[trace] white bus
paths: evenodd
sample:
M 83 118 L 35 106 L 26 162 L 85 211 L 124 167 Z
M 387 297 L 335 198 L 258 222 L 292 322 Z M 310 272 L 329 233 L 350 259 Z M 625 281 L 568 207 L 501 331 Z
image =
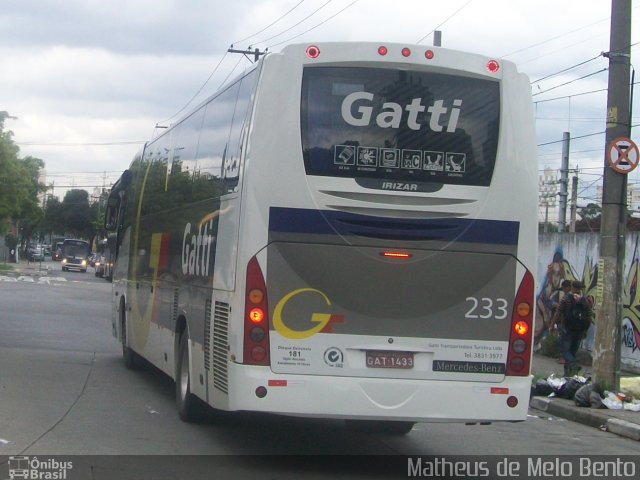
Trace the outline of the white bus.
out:
M 294 45 L 266 56 L 145 147 L 112 189 L 105 226 L 117 234 L 117 258 L 113 274 L 114 302 L 113 333 L 121 342 L 128 367 L 140 355 L 175 379 L 178 408 L 182 419 L 193 419 L 199 400 L 217 409 L 345 419 L 353 425 L 406 433 L 415 422 L 481 422 L 525 420 L 528 408 L 537 238 L 537 174 L 532 106 L 528 79 L 509 62 L 442 48 L 370 43 L 323 43 L 315 45 Z

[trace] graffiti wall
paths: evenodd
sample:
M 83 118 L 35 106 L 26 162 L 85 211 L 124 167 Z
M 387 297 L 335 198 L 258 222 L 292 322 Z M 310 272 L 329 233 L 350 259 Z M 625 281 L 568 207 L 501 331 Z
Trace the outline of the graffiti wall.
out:
M 569 234 L 547 233 L 539 235 L 538 272 L 538 289 L 536 319 L 536 338 L 541 338 L 545 333 L 552 315 L 552 309 L 559 300 L 559 291 L 562 280 L 581 280 L 585 286 L 585 294 L 595 301 L 598 275 L 598 265 L 600 242 L 599 233 L 581 233 Z M 640 374 L 640 289 L 638 285 L 640 250 L 640 232 L 629 232 L 626 242 L 623 302 L 624 306 L 622 324 L 621 359 L 623 368 Z M 583 344 L 583 349 L 592 350 L 594 337 L 598 322 L 598 306 L 595 302 L 595 324 L 591 327 Z

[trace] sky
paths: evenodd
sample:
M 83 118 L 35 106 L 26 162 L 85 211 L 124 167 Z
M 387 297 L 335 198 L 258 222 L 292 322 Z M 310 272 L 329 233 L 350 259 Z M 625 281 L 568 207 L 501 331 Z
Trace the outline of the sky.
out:
M 144 143 L 158 133 L 155 125 L 168 125 L 217 90 L 227 78 L 241 72 L 250 62 L 241 55 L 224 53 L 232 44 L 240 50 L 251 46 L 276 52 L 288 44 L 330 41 L 365 41 L 433 44 L 433 30 L 442 30 L 442 46 L 513 61 L 531 80 L 536 119 L 539 169 L 560 169 L 562 133 L 571 133 L 570 168 L 579 170 L 579 205 L 594 200 L 594 186 L 601 182 L 604 161 L 607 73 L 608 60 L 599 55 L 609 50 L 610 0 L 450 0 L 446 1 L 423 0 L 210 0 L 4 0 L 0 7 L 0 108 L 16 118 L 7 120 L 5 128 L 12 130 L 22 156 L 32 155 L 44 160 L 46 168 L 45 182 L 61 200 L 68 188 L 110 187 Z M 640 123 L 640 91 L 635 94 L 633 124 Z M 640 66 L 640 44 L 632 47 L 631 63 Z M 629 175 L 629 186 L 640 185 L 640 168 Z M 632 0 L 632 17 L 640 14 L 640 0 Z M 640 41 L 640 32 L 632 30 L 631 44 Z

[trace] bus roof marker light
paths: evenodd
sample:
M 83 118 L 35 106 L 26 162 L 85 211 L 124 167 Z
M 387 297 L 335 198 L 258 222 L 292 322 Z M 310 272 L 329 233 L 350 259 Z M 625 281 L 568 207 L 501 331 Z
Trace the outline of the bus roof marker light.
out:
M 409 48 L 405 47 L 401 50 L 402 55 L 405 57 L 409 57 L 411 54 L 411 50 Z
M 493 74 L 497 73 L 500 67 L 499 63 L 495 60 L 489 60 L 486 65 L 486 68 L 488 72 Z
M 306 54 L 309 59 L 317 59 L 320 54 L 320 50 L 317 46 L 311 45 L 312 46 L 308 46 L 306 50 Z
M 383 56 L 387 55 L 388 51 L 387 47 L 385 46 L 379 46 L 378 49 L 378 54 L 382 56 Z
M 426 50 L 425 53 L 425 58 L 428 60 L 430 60 L 434 58 L 434 52 L 431 50 Z

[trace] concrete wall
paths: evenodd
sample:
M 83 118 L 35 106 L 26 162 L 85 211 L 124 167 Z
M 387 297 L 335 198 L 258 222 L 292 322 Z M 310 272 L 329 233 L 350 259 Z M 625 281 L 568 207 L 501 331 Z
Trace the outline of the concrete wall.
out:
M 562 279 L 577 279 L 583 281 L 586 287 L 586 294 L 594 298 L 597 284 L 600 237 L 599 233 L 544 233 L 539 235 L 537 292 L 536 332 L 539 336 L 551 314 L 551 306 L 555 299 Z M 639 246 L 640 232 L 628 232 L 625 253 L 623 307 L 621 355 L 623 368 L 640 374 L 640 290 L 638 286 L 640 250 Z M 594 336 L 598 321 L 598 306 L 596 302 L 595 307 L 596 325 L 590 329 L 582 346 L 588 350 L 592 349 Z

